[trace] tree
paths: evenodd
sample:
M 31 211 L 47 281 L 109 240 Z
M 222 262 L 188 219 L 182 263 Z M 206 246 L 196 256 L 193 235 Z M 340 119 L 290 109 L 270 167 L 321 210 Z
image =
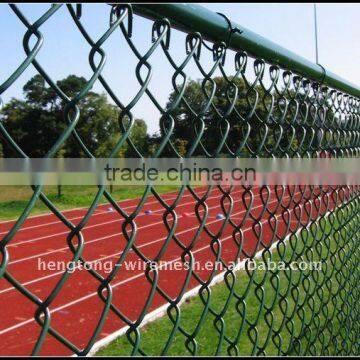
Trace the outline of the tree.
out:
M 3 109 L 1 116 L 1 120 L 9 133 L 25 153 L 32 157 L 43 157 L 52 145 L 55 140 L 59 137 L 61 132 L 64 128 L 64 124 L 57 124 L 56 116 L 45 110 L 41 107 L 16 99 L 12 99 Z M 15 157 L 19 155 L 4 141 L 3 144 L 4 157 Z
M 23 150 L 31 157 L 42 157 L 46 154 L 69 124 L 64 118 L 64 108 L 66 104 L 51 87 L 47 86 L 41 75 L 36 75 L 26 83 L 23 89 L 24 93 L 24 100 L 13 99 L 4 107 L 0 118 L 7 130 Z M 80 111 L 80 117 L 76 129 L 88 149 L 96 156 L 106 156 L 116 143 L 116 139 L 120 134 L 118 123 L 118 111 L 116 107 L 108 103 L 106 95 L 90 91 L 78 104 Z M 86 84 L 86 78 L 71 75 L 56 83 L 70 99 L 82 90 Z M 71 157 L 81 157 L 86 155 L 74 137 L 69 137 L 59 152 L 60 156 Z M 8 144 L 4 144 L 4 157 L 18 156 Z
M 212 103 L 216 108 L 212 106 L 205 112 L 201 119 L 197 118 L 185 103 L 186 102 L 196 114 L 200 113 L 204 108 L 208 100 L 204 92 L 210 95 L 214 89 L 208 81 L 203 90 L 201 81 L 189 81 L 185 89 L 184 95 L 184 99 L 173 114 L 176 124 L 172 138 L 174 145 L 180 140 L 185 141 L 187 150 L 196 140 L 199 134 L 202 120 L 205 128 L 200 140 L 207 151 L 212 152 L 217 148 L 223 136 L 226 137 L 226 144 L 231 151 L 241 151 L 246 154 L 248 150 L 242 142 L 248 131 L 248 124 L 251 123 L 251 133 L 246 143 L 250 148 L 255 149 L 260 140 L 260 136 L 264 136 L 264 125 L 259 119 L 263 118 L 267 112 L 266 105 L 269 105 L 270 98 L 264 97 L 264 90 L 258 85 L 255 91 L 247 93 L 247 88 L 245 83 L 242 79 L 236 78 L 230 78 L 236 85 L 238 89 L 238 95 L 235 105 L 236 112 L 232 111 L 226 119 L 230 127 L 229 134 L 225 135 L 226 129 L 226 122 L 222 121 L 221 116 L 226 113 L 234 97 L 234 89 L 224 77 L 215 77 L 214 81 L 216 88 Z M 166 109 L 168 109 L 177 96 L 176 91 L 170 94 Z M 250 119 L 247 116 L 252 105 L 257 101 L 256 112 Z M 202 155 L 203 151 L 199 145 L 193 155 Z M 220 151 L 220 153 L 227 153 L 225 146 Z
M 261 156 L 282 155 L 280 148 L 287 149 L 291 146 L 293 153 L 297 148 L 298 144 L 297 133 L 293 137 L 288 135 L 295 128 L 291 123 L 291 112 L 286 114 L 285 119 L 279 127 L 281 115 L 282 100 L 276 92 L 268 93 L 259 85 L 249 90 L 248 86 L 242 78 L 227 78 L 236 85 L 238 94 L 233 110 L 226 117 L 226 122 L 221 119 L 226 114 L 235 96 L 234 87 L 223 77 L 214 77 L 214 81 L 216 89 L 212 101 L 213 105 L 204 113 L 204 109 L 213 90 L 213 85 L 208 81 L 203 88 L 202 81 L 189 81 L 185 89 L 183 99 L 178 107 L 172 112 L 175 122 L 174 130 L 171 138 L 173 146 L 177 148 L 180 140 L 185 142 L 187 151 L 197 140 L 201 129 L 200 125 L 204 124 L 204 130 L 201 136 L 201 142 L 207 152 L 214 153 L 223 138 L 227 141 L 219 151 L 220 154 L 228 154 L 229 150 L 241 156 L 249 156 L 249 154 L 256 154 Z M 168 111 L 178 95 L 175 91 L 170 94 L 167 106 Z M 199 143 L 192 155 L 205 155 Z M 169 145 L 165 152 L 174 155 Z M 203 115 L 201 119 L 197 116 L 201 111 Z M 229 132 L 225 134 L 229 126 Z
M 148 147 L 149 145 L 147 139 L 148 135 L 147 134 L 147 125 L 143 119 L 135 119 L 131 130 L 128 138 L 136 148 L 139 153 L 143 156 L 146 156 L 148 153 Z M 120 153 L 120 157 L 138 157 L 136 152 L 130 145 L 128 141 L 122 146 Z M 126 118 L 124 124 L 125 122 L 125 127 L 129 126 L 129 120 L 130 119 Z

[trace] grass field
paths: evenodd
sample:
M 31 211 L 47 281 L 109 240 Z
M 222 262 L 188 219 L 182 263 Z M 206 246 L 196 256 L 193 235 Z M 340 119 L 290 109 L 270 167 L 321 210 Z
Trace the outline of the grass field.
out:
M 295 271 L 291 270 L 275 271 L 264 271 L 258 270 L 248 273 L 244 270 L 239 270 L 236 274 L 235 289 L 238 299 L 232 296 L 222 322 L 208 311 L 200 331 L 196 336 L 196 351 L 194 351 L 195 342 L 188 343 L 191 353 L 186 347 L 186 337 L 177 330 L 166 355 L 190 355 L 194 352 L 198 355 L 229 355 L 228 350 L 229 344 L 225 341 L 219 342 L 219 331 L 233 341 L 241 329 L 241 334 L 236 342 L 240 355 L 254 355 L 258 354 L 277 355 L 281 353 L 294 354 L 294 349 L 289 348 L 291 337 L 301 340 L 296 342 L 296 354 L 340 354 L 346 335 L 346 329 L 350 320 L 344 314 L 351 309 L 351 303 L 344 303 L 344 294 L 351 293 L 351 281 L 341 285 L 338 280 L 351 275 L 351 266 L 347 269 L 338 265 L 349 255 L 348 261 L 354 261 L 360 254 L 356 243 L 360 236 L 353 238 L 351 233 L 344 233 L 345 226 L 338 227 L 337 222 L 332 228 L 327 221 L 325 228 L 325 234 L 321 231 L 314 237 L 304 230 L 288 239 L 282 258 L 276 250 L 271 255 L 272 261 L 290 260 L 295 252 L 302 255 L 291 260 L 306 260 L 305 254 L 311 255 L 313 261 L 322 260 L 321 272 L 317 270 Z M 141 338 L 140 349 L 148 355 L 160 355 L 173 329 L 173 324 L 166 315 L 140 328 Z M 189 299 L 181 305 L 180 326 L 190 334 L 195 330 L 205 306 L 198 295 Z M 104 348 L 98 351 L 96 355 L 103 356 L 128 355 L 132 354 L 133 348 L 125 334 Z M 229 298 L 229 288 L 222 282 L 211 288 L 210 308 L 216 313 L 220 314 Z M 360 227 L 356 215 L 351 225 L 356 235 Z M 312 224 L 312 230 L 319 229 L 317 224 Z M 341 291 L 341 296 L 333 296 Z M 230 354 L 235 355 L 234 348 Z
M 89 206 L 93 200 L 98 189 L 96 186 L 62 186 L 61 191 L 61 196 L 58 196 L 58 188 L 55 186 L 44 186 L 44 192 L 47 196 L 54 204 L 58 209 L 63 210 L 85 206 Z M 0 220 L 9 220 L 16 219 L 22 212 L 33 194 L 31 187 L 27 186 L 0 186 Z M 136 198 L 142 195 L 144 191 L 144 186 L 133 186 L 129 187 L 123 186 L 114 186 L 111 195 L 118 201 L 132 198 Z M 30 214 L 35 215 L 49 212 L 48 208 L 39 199 Z M 176 186 L 162 186 L 155 187 L 159 193 L 164 193 L 176 190 Z M 104 196 L 101 202 L 107 202 Z

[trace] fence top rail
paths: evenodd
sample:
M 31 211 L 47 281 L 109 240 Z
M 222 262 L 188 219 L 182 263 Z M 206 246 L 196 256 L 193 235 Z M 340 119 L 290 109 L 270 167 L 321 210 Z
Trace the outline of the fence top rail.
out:
M 323 84 L 359 98 L 360 96 L 360 87 L 354 84 L 325 69 L 320 65 L 312 62 L 238 24 L 231 22 L 231 28 L 236 28 L 240 30 L 239 32 L 233 32 L 228 45 L 232 49 L 236 51 L 242 50 L 257 58 L 261 58 L 271 64 L 276 65 L 291 71 L 309 79 Z M 229 39 L 229 24 L 225 17 L 211 11 L 202 6 L 194 4 L 174 3 L 170 4 L 133 4 L 134 13 L 151 19 L 168 18 L 171 22 L 172 27 L 182 31 L 191 32 L 198 32 L 202 34 L 203 38 L 211 42 L 226 41 Z

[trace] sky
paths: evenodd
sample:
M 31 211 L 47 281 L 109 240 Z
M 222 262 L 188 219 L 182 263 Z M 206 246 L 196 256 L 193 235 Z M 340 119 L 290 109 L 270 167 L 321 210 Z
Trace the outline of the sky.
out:
M 315 49 L 313 7 L 313 3 L 202 3 L 208 9 L 225 14 L 233 21 L 306 58 L 315 62 Z M 360 84 L 360 69 L 359 65 L 360 53 L 360 4 L 326 4 L 317 4 L 319 55 L 319 62 L 327 69 L 355 84 Z M 76 27 L 67 9 L 64 4 L 40 29 L 45 39 L 37 59 L 55 81 L 71 74 L 75 74 L 89 79 L 92 73 L 88 59 L 90 48 Z M 123 104 L 128 104 L 140 88 L 135 73 L 135 67 L 138 62 L 130 50 L 120 32 L 116 30 L 103 47 L 107 54 L 103 74 Z M 8 5 L 0 3 L 0 47 L 1 51 L 0 62 L 0 84 L 4 82 L 17 67 L 25 57 L 22 42 L 26 29 Z M 172 89 L 171 78 L 174 72 L 162 52 L 157 50 L 152 56 L 149 61 L 153 67 L 153 72 L 150 87 L 161 106 L 165 105 Z M 93 39 L 99 39 L 109 25 L 109 6 L 104 4 L 88 4 L 84 6 L 82 20 Z M 141 53 L 145 53 L 151 45 L 151 30 L 152 22 L 137 16 L 134 20 L 133 40 Z M 150 133 L 158 130 L 159 113 L 149 99 L 143 96 L 141 101 L 133 109 L 134 116 L 145 120 Z M 24 84 L 37 72 L 31 65 L 12 86 L 1 95 L 5 103 L 13 97 L 21 97 Z M 179 62 L 185 58 L 185 34 L 172 30 L 171 37 L 170 53 Z M 50 6 L 46 4 L 18 4 L 19 8 L 30 22 L 35 22 Z M 192 62 L 187 68 L 187 74 L 194 79 L 200 78 L 201 74 Z M 202 54 L 204 66 L 210 66 L 211 62 L 210 54 Z M 231 75 L 235 68 L 228 59 L 225 67 Z M 94 91 L 105 91 L 98 81 L 94 87 Z M 143 68 L 142 77 L 147 75 Z M 33 38 L 30 45 L 34 43 Z

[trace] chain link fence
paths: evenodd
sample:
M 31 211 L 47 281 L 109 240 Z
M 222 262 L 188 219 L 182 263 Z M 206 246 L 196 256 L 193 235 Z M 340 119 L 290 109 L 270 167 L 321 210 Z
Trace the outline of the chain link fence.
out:
M 104 186 L 100 186 L 84 216 L 76 225 L 48 199 L 41 186 L 34 186 L 32 195 L 21 214 L 0 241 L 0 277 L 25 297 L 37 308 L 33 316 L 39 328 L 31 354 L 40 354 L 48 338 L 54 339 L 71 353 L 86 356 L 103 335 L 102 331 L 107 319 L 115 316 L 126 328 L 125 338 L 133 355 L 148 355 L 143 327 L 155 297 L 167 304 L 164 316 L 169 324 L 168 331 L 153 355 L 171 354 L 173 343 L 180 340 L 185 355 L 202 353 L 201 331 L 213 331 L 217 334 L 211 354 L 216 355 L 268 355 L 359 355 L 360 323 L 359 186 L 278 186 L 209 186 L 200 194 L 196 188 L 181 186 L 172 201 L 167 201 L 153 186 L 147 186 L 135 209 L 129 212 L 122 208 Z M 51 159 L 70 137 L 74 137 L 87 157 L 95 157 L 77 131 L 77 124 L 81 116 L 81 101 L 96 83 L 100 83 L 119 110 L 120 137 L 108 157 L 116 157 L 123 146 L 130 146 L 138 158 L 144 156 L 131 139 L 131 130 L 134 124 L 133 108 L 141 98 L 147 97 L 161 114 L 159 120 L 161 139 L 152 156 L 191 157 L 359 157 L 360 143 L 360 91 L 340 81 L 329 83 L 326 70 L 322 79 L 314 78 L 313 73 L 289 60 L 287 66 L 279 64 L 275 56 L 273 62 L 256 53 L 250 53 L 235 45 L 233 36 L 242 36 L 242 31 L 233 27 L 226 17 L 214 14 L 227 29 L 218 41 L 208 42 L 194 22 L 192 30 L 160 12 L 162 5 L 107 5 L 109 13 L 109 26 L 100 38 L 94 39 L 82 23 L 82 7 L 78 5 L 53 5 L 32 24 L 16 5 L 10 4 L 13 14 L 27 28 L 22 39 L 26 57 L 0 86 L 0 95 L 6 92 L 28 67 L 34 67 L 64 104 L 63 121 L 68 125 L 45 155 Z M 97 283 L 97 296 L 102 304 L 95 326 L 84 345 L 70 340 L 65 332 L 58 330 L 52 322 L 54 304 L 61 300 L 62 292 L 72 274 L 66 269 L 47 296 L 40 298 L 12 274 L 8 249 L 37 201 L 42 201 L 67 229 L 66 242 L 74 261 L 89 262 L 83 253 L 87 245 L 83 232 L 103 196 L 115 210 L 126 245 L 116 259 L 116 265 L 124 264 L 132 252 L 147 265 L 143 279 L 148 289 L 145 302 L 136 314 L 130 317 L 120 305 L 122 293 L 115 295 L 114 281 L 124 269 L 117 265 L 105 276 L 92 269 L 86 270 Z M 62 90 L 36 59 L 45 41 L 41 28 L 49 23 L 61 8 L 66 10 L 86 43 L 90 46 L 89 61 L 93 73 L 81 91 L 71 98 Z M 126 104 L 118 97 L 102 74 L 107 61 L 104 45 L 113 35 L 122 37 L 128 45 L 128 49 L 138 60 L 134 69 L 139 87 L 137 94 Z M 176 294 L 170 292 L 161 280 L 161 265 L 154 268 L 149 263 L 161 263 L 166 258 L 169 245 L 179 248 L 180 261 L 194 263 L 198 258 L 197 250 L 199 245 L 208 247 L 210 261 L 222 263 L 223 271 L 211 270 L 202 276 L 190 267 L 178 281 Z M 150 256 L 138 246 L 138 216 L 151 196 L 162 208 L 162 224 L 167 233 L 156 253 Z M 156 89 L 163 85 L 151 83 L 153 52 L 160 52 L 173 69 L 172 80 L 174 94 L 166 108 L 157 99 Z M 264 271 L 249 268 L 251 259 L 282 261 L 287 265 L 295 261 L 320 261 L 322 269 L 291 270 L 268 269 Z M 185 193 L 192 198 L 196 231 L 186 240 L 178 234 L 179 205 Z M 131 38 L 136 31 L 132 18 L 153 13 L 153 33 L 142 35 L 148 43 L 147 52 L 140 51 Z M 191 288 L 197 289 L 193 296 L 201 301 L 201 310 L 192 327 L 182 321 L 183 302 Z M 188 81 L 187 69 L 190 63 L 201 73 L 201 94 L 198 108 L 193 108 L 190 94 L 185 91 Z M 171 34 L 180 27 L 187 33 L 181 58 L 171 54 Z M 208 219 L 209 199 L 217 193 L 216 202 L 224 217 L 215 232 Z M 176 128 L 183 125 L 186 112 L 186 128 L 192 139 L 185 148 L 185 154 L 180 154 L 174 135 Z M 0 122 L 1 139 L 22 158 L 28 157 L 4 125 Z M 214 306 L 213 284 L 218 281 L 219 274 L 226 292 L 220 306 Z M 209 52 L 213 59 L 210 68 L 202 66 L 202 57 Z M 228 265 L 237 259 L 243 260 L 241 270 Z M 234 209 L 238 201 L 242 207 L 241 217 Z M 224 61 L 232 64 L 232 72 L 225 70 Z M 135 299 L 138 288 L 131 288 Z

